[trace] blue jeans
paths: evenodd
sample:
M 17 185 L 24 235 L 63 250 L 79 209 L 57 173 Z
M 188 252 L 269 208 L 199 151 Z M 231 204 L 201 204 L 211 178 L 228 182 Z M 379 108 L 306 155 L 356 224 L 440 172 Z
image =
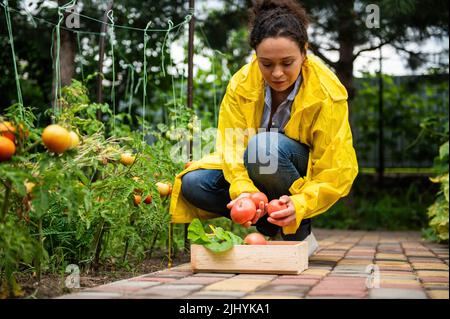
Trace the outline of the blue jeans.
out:
M 309 154 L 309 150 L 307 146 L 289 138 L 283 134 L 275 132 L 266 132 L 257 134 L 250 139 L 244 154 L 244 164 L 250 178 L 258 189 L 266 194 L 269 200 L 277 199 L 283 195 L 290 195 L 289 189 L 295 180 L 306 175 Z M 222 170 L 199 169 L 185 174 L 182 178 L 182 193 L 185 199 L 196 207 L 230 218 L 230 211 L 226 206 L 231 200 L 229 193 L 230 184 L 225 180 Z M 296 233 L 288 235 L 281 233 L 283 240 L 303 240 L 311 233 L 311 219 L 304 219 Z M 275 236 L 281 228 L 267 221 L 267 215 L 264 215 L 255 225 L 258 231 L 267 236 Z

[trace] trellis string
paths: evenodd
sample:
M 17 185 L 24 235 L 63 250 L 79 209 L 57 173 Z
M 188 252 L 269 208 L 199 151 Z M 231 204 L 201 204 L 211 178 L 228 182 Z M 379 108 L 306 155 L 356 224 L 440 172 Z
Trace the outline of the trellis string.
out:
M 115 65 L 114 44 L 115 36 L 114 29 L 114 25 L 113 10 L 109 10 L 107 13 L 107 16 L 111 23 L 111 25 L 108 31 L 109 31 L 109 36 L 111 47 L 112 70 L 112 83 L 111 94 L 111 98 L 113 113 L 113 133 L 115 130 L 116 115 L 115 94 Z
M 3 8 L 4 7 L 7 25 L 9 40 L 12 53 L 13 63 L 15 75 L 16 88 L 17 92 L 18 103 L 20 104 L 20 113 L 22 120 L 23 118 L 23 101 L 20 83 L 20 80 L 17 68 L 17 61 L 14 46 L 14 41 L 12 28 L 10 15 L 9 11 L 9 7 L 8 0 L 4 0 L 4 3 L 2 3 Z

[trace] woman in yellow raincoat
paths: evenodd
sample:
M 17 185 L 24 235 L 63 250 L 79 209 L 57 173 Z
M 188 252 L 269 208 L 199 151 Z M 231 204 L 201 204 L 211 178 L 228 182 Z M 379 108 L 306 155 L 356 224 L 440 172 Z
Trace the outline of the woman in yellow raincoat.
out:
M 342 197 L 347 195 L 358 172 L 358 167 L 348 118 L 347 91 L 334 74 L 317 57 L 306 54 L 308 39 L 307 30 L 308 20 L 304 9 L 294 0 L 269 1 L 259 1 L 254 7 L 251 23 L 250 44 L 257 54 L 231 78 L 220 108 L 215 152 L 194 163 L 176 176 L 170 206 L 170 211 L 173 223 L 188 223 L 194 218 L 206 219 L 223 216 L 230 217 L 230 209 L 237 199 L 259 191 L 264 192 L 269 200 L 280 199 L 289 207 L 268 216 L 265 206 L 261 204 L 254 219 L 242 226 L 255 225 L 259 232 L 268 236 L 275 236 L 281 228 L 283 240 L 303 240 L 311 234 L 311 218 L 326 211 Z

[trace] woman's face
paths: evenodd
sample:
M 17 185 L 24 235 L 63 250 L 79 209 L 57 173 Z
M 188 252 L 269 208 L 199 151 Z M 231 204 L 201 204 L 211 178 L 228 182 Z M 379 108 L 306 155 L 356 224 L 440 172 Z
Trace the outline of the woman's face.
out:
M 295 82 L 301 70 L 305 57 L 301 52 L 296 42 L 286 37 L 271 37 L 263 40 L 256 48 L 256 53 L 260 70 L 261 70 L 263 77 L 270 87 L 277 92 L 283 92 L 290 88 Z

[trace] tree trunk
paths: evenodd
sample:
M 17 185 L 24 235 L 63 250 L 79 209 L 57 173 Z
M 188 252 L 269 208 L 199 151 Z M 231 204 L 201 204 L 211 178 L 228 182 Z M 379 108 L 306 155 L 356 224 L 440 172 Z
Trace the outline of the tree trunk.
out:
M 60 54 L 61 76 L 61 85 L 64 86 L 70 85 L 75 72 L 75 66 L 74 62 L 75 58 L 76 46 L 75 36 L 73 32 L 62 29 L 60 34 L 61 36 L 61 50 Z
M 75 66 L 74 59 L 75 61 L 76 44 L 75 33 L 71 31 L 60 28 L 60 50 L 59 55 L 60 61 L 59 65 L 60 69 L 60 79 L 61 87 L 65 86 L 70 85 L 75 72 Z M 55 98 L 55 89 L 58 83 L 56 83 L 55 72 L 53 76 L 52 91 L 52 102 Z M 54 41 L 53 52 L 53 57 L 56 58 L 57 52 L 57 40 L 55 32 Z M 64 12 L 64 19 L 61 24 L 61 27 L 65 27 L 67 16 L 71 12 Z M 58 0 L 58 4 L 61 6 L 65 4 L 65 0 Z
M 349 95 L 349 100 L 352 100 L 355 94 L 355 90 L 353 80 L 353 54 L 355 46 L 355 41 L 354 36 L 356 32 L 354 4 L 354 0 L 347 0 L 340 3 L 340 9 L 338 12 L 338 17 L 340 21 L 338 31 L 339 53 L 339 60 L 336 65 L 336 71 L 337 75 L 347 90 Z

